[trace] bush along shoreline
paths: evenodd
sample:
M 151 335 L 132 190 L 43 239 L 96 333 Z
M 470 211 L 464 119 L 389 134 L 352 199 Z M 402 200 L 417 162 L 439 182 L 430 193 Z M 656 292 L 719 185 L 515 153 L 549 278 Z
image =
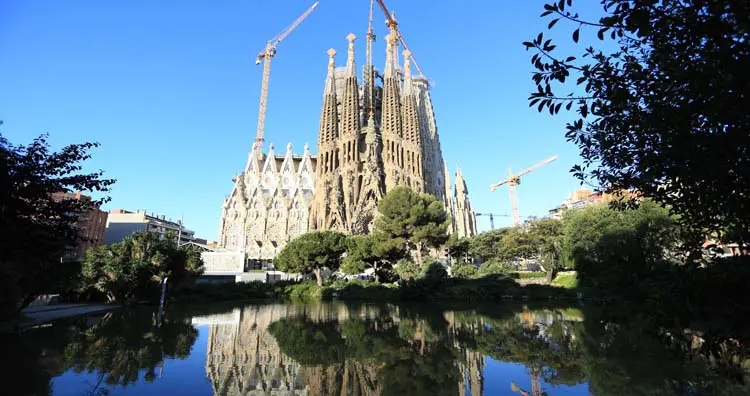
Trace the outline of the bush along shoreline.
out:
M 381 283 L 369 280 L 331 280 L 320 286 L 314 281 L 267 283 L 256 282 L 242 283 L 202 284 L 183 287 L 168 293 L 167 300 L 173 303 L 205 303 L 223 301 L 245 301 L 266 300 L 303 302 L 341 300 L 346 301 L 444 301 L 449 302 L 519 300 L 575 300 L 583 298 L 577 290 L 557 286 L 536 284 L 522 285 L 509 276 L 501 275 L 492 275 L 473 279 L 441 277 L 435 278 L 424 277 L 410 280 L 402 280 L 396 283 Z

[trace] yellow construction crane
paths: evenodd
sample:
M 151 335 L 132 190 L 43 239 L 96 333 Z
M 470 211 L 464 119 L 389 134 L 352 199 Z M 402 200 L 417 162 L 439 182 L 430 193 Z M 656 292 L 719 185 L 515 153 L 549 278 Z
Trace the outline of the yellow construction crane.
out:
M 271 60 L 276 53 L 276 46 L 288 36 L 302 21 L 306 19 L 319 4 L 317 0 L 315 3 L 280 34 L 267 42 L 265 49 L 259 54 L 256 60 L 256 65 L 264 62 L 259 110 L 257 130 L 255 142 L 256 145 L 262 145 L 264 138 L 264 130 L 266 114 L 266 110 L 268 91 L 268 86 L 270 75 Z
M 507 184 L 509 192 L 512 209 L 513 222 L 513 226 L 517 226 L 520 225 L 520 215 L 518 206 L 517 191 L 516 192 L 517 187 L 520 183 L 520 177 L 540 168 L 558 159 L 556 155 L 517 173 L 514 176 L 512 169 L 509 167 L 509 178 L 494 184 L 490 186 L 491 191 L 495 191 L 500 186 Z
M 386 18 L 386 25 L 391 29 L 391 34 L 395 34 L 403 46 L 405 50 L 408 50 L 411 55 L 409 56 L 415 67 L 419 73 L 420 77 L 424 78 L 423 72 L 421 68 L 417 63 L 412 52 L 407 45 L 402 35 L 398 29 L 398 23 L 395 18 L 394 14 L 389 11 L 383 0 L 377 0 L 380 7 L 384 13 Z

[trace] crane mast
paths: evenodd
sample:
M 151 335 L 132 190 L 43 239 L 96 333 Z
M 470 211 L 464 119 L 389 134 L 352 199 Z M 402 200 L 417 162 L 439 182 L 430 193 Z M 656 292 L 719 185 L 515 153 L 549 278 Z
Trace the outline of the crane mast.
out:
M 376 38 L 376 37 L 373 31 L 373 4 L 374 0 L 370 0 L 369 15 L 367 36 L 366 45 L 366 70 L 368 81 L 369 82 L 366 86 L 368 90 L 366 93 L 367 97 L 367 117 L 374 117 L 374 109 L 375 103 L 374 86 L 375 82 L 374 69 L 372 62 L 372 45 Z
M 261 87 L 261 94 L 259 104 L 259 110 L 256 136 L 254 145 L 259 149 L 263 145 L 268 91 L 268 86 L 270 77 L 271 59 L 276 55 L 276 46 L 288 36 L 300 23 L 306 19 L 319 4 L 319 1 L 317 1 L 280 34 L 268 42 L 264 50 L 258 54 L 256 61 L 256 65 L 263 62 L 263 71 Z
M 377 0 L 380 7 L 384 13 L 386 18 L 386 25 L 390 28 L 392 36 L 394 33 L 406 51 L 407 49 L 410 53 L 409 57 L 422 78 L 424 78 L 423 71 L 414 58 L 413 53 L 409 48 L 404 39 L 403 36 L 398 29 L 398 23 L 391 12 L 388 9 L 383 0 Z M 395 59 L 398 59 L 397 53 Z
M 509 177 L 506 179 L 494 184 L 490 185 L 490 190 L 494 191 L 501 186 L 507 184 L 509 193 L 512 210 L 513 226 L 517 226 L 521 223 L 520 218 L 520 214 L 518 205 L 517 188 L 520 183 L 520 177 L 551 163 L 559 158 L 555 155 L 543 161 L 523 170 L 516 174 L 513 174 L 512 168 L 509 168 Z

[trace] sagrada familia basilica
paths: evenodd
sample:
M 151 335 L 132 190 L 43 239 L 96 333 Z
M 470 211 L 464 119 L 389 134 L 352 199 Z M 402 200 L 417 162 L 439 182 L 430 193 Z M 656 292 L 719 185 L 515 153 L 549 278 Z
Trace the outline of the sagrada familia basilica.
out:
M 459 168 L 456 173 L 454 186 L 443 158 L 427 79 L 412 76 L 409 51 L 403 51 L 404 67 L 399 67 L 398 40 L 394 33 L 386 37 L 387 48 L 384 72 L 380 74 L 372 64 L 372 43 L 375 37 L 370 29 L 367 36 L 367 52 L 361 85 L 355 67 L 355 35 L 349 33 L 346 66 L 337 70 L 335 62 L 336 50 L 328 50 L 328 72 L 324 90 L 316 154 L 305 144 L 303 155 L 294 155 L 290 143 L 284 155 L 277 155 L 272 144 L 264 154 L 262 140 L 253 145 L 244 172 L 235 175 L 232 193 L 223 201 L 219 247 L 232 251 L 243 251 L 247 260 L 256 268 L 269 261 L 292 239 L 311 230 L 338 230 L 352 234 L 364 234 L 371 231 L 379 200 L 396 186 L 407 186 L 416 192 L 431 194 L 443 202 L 452 220 L 449 231 L 463 237 L 475 235 L 477 231 L 465 181 Z

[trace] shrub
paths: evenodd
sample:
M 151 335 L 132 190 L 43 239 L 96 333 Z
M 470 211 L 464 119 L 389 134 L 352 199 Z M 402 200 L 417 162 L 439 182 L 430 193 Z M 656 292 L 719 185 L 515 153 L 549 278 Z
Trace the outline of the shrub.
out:
M 287 298 L 294 301 L 311 301 L 320 300 L 330 297 L 331 288 L 322 286 L 318 286 L 315 282 L 302 282 L 297 284 L 287 285 L 276 289 L 277 295 Z
M 483 276 L 495 274 L 506 274 L 510 273 L 514 269 L 511 263 L 501 261 L 501 260 L 494 259 L 480 265 L 478 272 L 478 276 Z
M 452 267 L 452 276 L 458 278 L 472 278 L 476 276 L 478 272 L 478 270 L 476 266 L 472 264 L 457 264 Z
M 333 290 L 337 298 L 344 300 L 364 300 L 368 301 L 379 300 L 396 300 L 400 299 L 400 290 L 394 285 L 382 284 L 374 281 L 362 280 L 352 280 L 340 288 Z
M 400 259 L 396 264 L 395 269 L 400 278 L 407 280 L 416 278 L 420 273 L 420 267 L 412 261 L 408 259 Z
M 435 261 L 432 261 L 423 266 L 422 271 L 422 278 L 427 281 L 439 281 L 448 278 L 447 272 L 444 266 L 439 263 Z

